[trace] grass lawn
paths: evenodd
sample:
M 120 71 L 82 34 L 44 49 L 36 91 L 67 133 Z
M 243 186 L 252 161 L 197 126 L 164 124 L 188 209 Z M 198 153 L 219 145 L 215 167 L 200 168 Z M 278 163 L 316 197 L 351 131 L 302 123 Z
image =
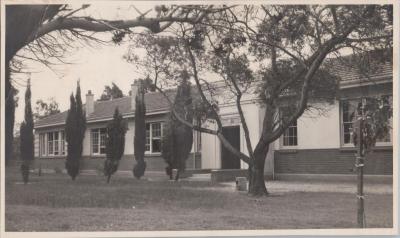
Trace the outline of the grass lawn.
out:
M 221 184 L 216 185 L 203 181 L 185 181 L 175 182 L 155 180 L 137 180 L 133 178 L 118 176 L 113 177 L 110 184 L 106 183 L 104 177 L 93 175 L 81 175 L 73 182 L 66 174 L 46 174 L 40 177 L 32 176 L 31 183 L 27 185 L 21 184 L 19 171 L 8 171 L 6 175 L 5 200 L 6 231 L 135 231 L 158 230 L 253 229 L 335 228 L 356 228 L 356 201 L 354 193 L 329 191 L 294 191 L 282 189 L 270 189 L 271 196 L 260 198 L 251 197 L 244 193 L 234 191 L 233 187 Z M 366 203 L 367 227 L 392 227 L 392 194 L 376 194 L 367 194 Z M 279 182 L 272 181 L 272 188 L 279 187 Z

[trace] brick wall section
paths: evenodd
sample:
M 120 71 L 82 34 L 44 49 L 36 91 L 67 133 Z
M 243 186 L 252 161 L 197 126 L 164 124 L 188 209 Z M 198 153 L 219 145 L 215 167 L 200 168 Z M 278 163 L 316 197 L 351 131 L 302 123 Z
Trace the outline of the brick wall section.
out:
M 311 149 L 309 150 L 275 151 L 274 156 L 275 159 L 274 164 L 275 173 L 286 173 L 309 174 L 352 174 L 353 172 L 355 160 L 355 155 L 356 151 L 353 149 Z M 380 148 L 375 150 L 367 156 L 365 166 L 365 174 L 390 175 L 393 173 L 393 152 L 391 147 L 389 148 Z
M 34 163 L 34 168 L 50 169 L 51 170 L 58 169 L 62 170 L 65 169 L 65 157 L 60 157 L 56 158 L 35 158 Z M 81 165 L 81 170 L 102 170 L 104 163 L 105 157 L 83 157 Z M 151 155 L 146 155 L 145 160 L 147 164 L 146 171 L 165 171 L 166 164 L 161 156 L 157 155 L 149 156 Z M 135 162 L 133 155 L 125 155 L 121 158 L 118 170 L 123 171 L 132 171 Z M 186 162 L 187 169 L 197 169 L 201 168 L 201 154 L 196 152 L 195 160 L 192 153 Z

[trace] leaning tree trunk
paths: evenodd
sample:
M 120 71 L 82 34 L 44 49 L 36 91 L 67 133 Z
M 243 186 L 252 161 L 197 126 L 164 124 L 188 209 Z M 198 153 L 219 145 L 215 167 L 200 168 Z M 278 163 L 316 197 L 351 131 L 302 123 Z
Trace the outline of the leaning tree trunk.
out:
M 254 151 L 254 161 L 253 163 L 249 165 L 249 189 L 248 193 L 251 195 L 258 196 L 268 195 L 268 192 L 265 184 L 264 175 L 264 171 L 265 159 L 268 152 L 268 146 L 267 149 L 261 150 L 263 151 L 257 150 Z

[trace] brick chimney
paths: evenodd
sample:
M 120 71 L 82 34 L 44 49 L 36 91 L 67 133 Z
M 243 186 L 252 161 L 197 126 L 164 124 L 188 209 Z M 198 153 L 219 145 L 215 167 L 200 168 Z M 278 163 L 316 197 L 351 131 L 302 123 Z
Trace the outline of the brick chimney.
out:
M 85 104 L 86 117 L 87 117 L 92 113 L 94 112 L 94 96 L 91 91 L 90 89 L 86 95 L 86 106 Z

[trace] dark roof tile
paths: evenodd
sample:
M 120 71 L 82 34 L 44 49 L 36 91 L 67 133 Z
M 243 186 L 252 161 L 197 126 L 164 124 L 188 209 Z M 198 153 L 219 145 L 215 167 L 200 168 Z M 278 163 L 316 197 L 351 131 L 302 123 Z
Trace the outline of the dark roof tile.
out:
M 122 115 L 132 115 L 134 111 L 131 106 L 131 96 L 126 96 L 126 97 L 105 101 L 94 101 L 94 112 L 87 116 L 87 123 L 98 120 L 112 118 L 116 107 L 117 107 Z M 168 102 L 161 93 L 155 92 L 145 93 L 146 112 L 149 113 L 164 112 L 162 111 L 168 110 L 169 106 Z M 67 117 L 68 111 L 65 111 L 60 113 L 49 116 L 41 119 L 35 122 L 35 127 L 41 127 L 55 125 L 59 125 L 65 123 Z M 175 90 L 167 90 L 166 93 L 172 101 L 176 92 Z

